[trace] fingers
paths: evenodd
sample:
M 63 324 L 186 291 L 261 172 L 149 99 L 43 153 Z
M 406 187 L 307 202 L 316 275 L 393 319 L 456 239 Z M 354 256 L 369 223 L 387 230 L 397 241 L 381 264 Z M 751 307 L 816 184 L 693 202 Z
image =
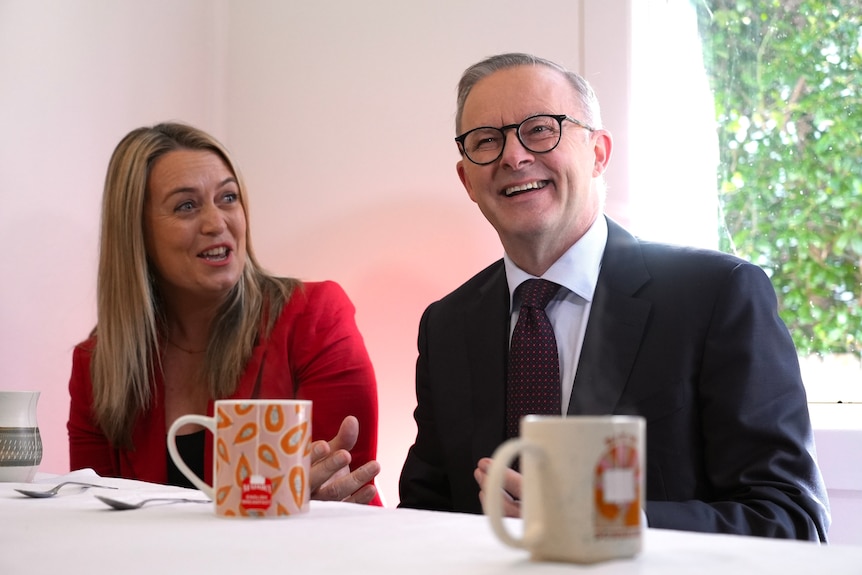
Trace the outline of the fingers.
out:
M 311 462 L 312 466 L 327 456 L 331 453 L 331 449 L 328 442 L 323 440 L 319 440 L 312 443 L 311 452 Z
M 514 500 L 518 501 L 522 499 L 522 475 L 512 469 L 508 469 L 504 475 L 503 489 L 510 494 Z
M 522 475 L 518 472 L 511 469 L 506 469 L 503 481 L 503 488 L 508 495 L 509 493 L 514 500 L 520 500 L 522 497 Z M 481 458 L 477 464 L 477 468 L 474 474 L 481 487 L 485 477 L 486 477 L 492 462 L 491 458 Z
M 377 492 L 373 485 L 367 485 L 380 473 L 380 464 L 375 461 L 369 462 L 351 472 L 349 468 L 352 458 L 349 451 L 355 445 L 359 431 L 359 421 L 353 416 L 347 416 L 343 421 L 336 436 L 331 441 L 317 441 L 312 444 L 310 488 L 312 499 L 323 500 L 348 501 L 360 503 L 366 503 L 372 500 Z
M 486 470 L 481 467 L 481 459 L 479 463 L 474 471 L 474 478 L 478 484 L 481 490 L 485 490 L 485 481 L 487 477 Z
M 377 461 L 371 461 L 360 467 L 350 474 L 333 482 L 338 491 L 335 496 L 340 498 L 343 501 L 366 504 L 373 500 L 377 493 L 377 488 L 372 484 L 370 484 L 379 473 L 381 468 Z
M 347 416 L 343 421 L 335 437 L 331 441 L 318 440 L 312 444 L 310 486 L 313 492 L 341 469 L 349 465 L 352 460 L 349 451 L 355 444 L 358 438 L 359 426 L 358 420 L 353 416 Z
M 368 504 L 374 499 L 377 494 L 377 488 L 373 485 L 365 485 L 352 495 L 344 499 L 345 502 L 364 504 Z
M 373 480 L 380 472 L 380 464 L 376 461 L 371 461 L 351 472 L 338 474 L 333 476 L 316 490 L 312 492 L 312 498 L 317 500 L 348 501 L 366 503 L 375 497 L 376 487 L 367 484 Z M 346 465 L 343 469 L 347 469 Z
M 474 472 L 474 477 L 480 488 L 479 498 L 484 509 L 485 498 L 491 496 L 503 498 L 503 515 L 509 517 L 521 517 L 521 506 L 520 502 L 522 490 L 521 482 L 522 478 L 521 474 L 511 469 L 507 469 L 504 475 L 503 486 L 503 492 L 496 494 L 489 494 L 485 488 L 485 484 L 491 463 L 491 458 L 480 459 Z
M 502 516 L 517 518 L 521 517 L 521 507 L 520 502 L 515 500 L 507 493 L 503 492 L 502 495 L 503 499 Z M 486 497 L 489 496 L 486 491 L 480 491 L 479 495 L 480 503 L 484 511 Z
M 354 416 L 348 416 L 344 418 L 337 434 L 329 443 L 330 446 L 333 451 L 340 449 L 350 451 L 355 445 L 359 435 L 359 424 L 358 419 Z
M 312 463 L 310 477 L 310 488 L 313 494 L 327 482 L 341 472 L 346 475 L 349 471 L 349 465 L 352 459 L 351 454 L 347 451 L 342 449 L 332 452 L 330 446 L 325 442 L 318 442 L 323 444 L 320 448 L 318 453 L 325 454 L 315 459 L 315 452 L 318 446 L 313 446 L 312 453 Z

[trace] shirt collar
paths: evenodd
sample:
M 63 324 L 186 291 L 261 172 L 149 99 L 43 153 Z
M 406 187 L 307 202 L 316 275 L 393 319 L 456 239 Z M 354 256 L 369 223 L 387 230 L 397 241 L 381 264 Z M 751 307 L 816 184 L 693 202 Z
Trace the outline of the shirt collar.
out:
M 597 282 L 608 234 L 607 222 L 604 216 L 600 215 L 586 233 L 561 256 L 541 277 L 564 287 L 587 301 L 592 301 Z M 508 254 L 504 254 L 504 262 L 510 297 L 510 311 L 513 301 L 513 294 L 518 285 L 527 280 L 535 277 L 522 270 L 509 258 Z

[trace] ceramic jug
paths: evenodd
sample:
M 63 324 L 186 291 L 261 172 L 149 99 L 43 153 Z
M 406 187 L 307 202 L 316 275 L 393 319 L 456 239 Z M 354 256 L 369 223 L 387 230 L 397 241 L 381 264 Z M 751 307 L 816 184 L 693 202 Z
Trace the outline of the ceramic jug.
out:
M 39 391 L 0 391 L 0 481 L 11 482 L 30 482 L 35 475 L 42 458 L 42 445 L 37 420 L 37 403 L 40 395 Z

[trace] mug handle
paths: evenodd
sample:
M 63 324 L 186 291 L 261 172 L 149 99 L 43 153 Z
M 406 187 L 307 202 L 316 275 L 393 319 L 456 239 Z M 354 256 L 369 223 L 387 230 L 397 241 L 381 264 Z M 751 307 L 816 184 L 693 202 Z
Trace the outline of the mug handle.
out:
M 521 438 L 512 438 L 503 443 L 494 452 L 486 481 L 487 490 L 484 500 L 484 510 L 489 519 L 494 534 L 504 543 L 514 548 L 531 549 L 544 535 L 544 525 L 543 521 L 533 522 L 528 526 L 525 522 L 523 538 L 516 538 L 506 527 L 502 517 L 503 499 L 502 495 L 504 474 L 516 456 L 521 453 L 529 452 L 540 458 L 540 462 L 544 461 L 545 453 L 540 446 Z
M 192 471 L 182 459 L 176 446 L 176 433 L 179 428 L 186 424 L 191 423 L 199 424 L 205 427 L 215 434 L 216 426 L 216 421 L 215 417 L 210 417 L 194 414 L 188 414 L 180 417 L 175 420 L 169 429 L 167 437 L 167 445 L 170 456 L 177 467 L 197 488 L 206 494 L 211 500 L 215 500 L 213 488 L 206 483 Z

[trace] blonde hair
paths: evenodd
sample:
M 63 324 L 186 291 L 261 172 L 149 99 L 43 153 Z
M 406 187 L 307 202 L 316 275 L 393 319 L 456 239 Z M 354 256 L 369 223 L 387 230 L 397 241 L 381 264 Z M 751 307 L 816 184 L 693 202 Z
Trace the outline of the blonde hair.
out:
M 190 126 L 178 123 L 164 123 L 134 130 L 123 138 L 113 152 L 107 171 L 103 196 L 97 290 L 97 321 L 91 371 L 95 420 L 114 446 L 132 447 L 132 431 L 136 416 L 152 404 L 154 373 L 160 368 L 159 343 L 165 324 L 164 309 L 146 253 L 143 228 L 143 212 L 149 174 L 156 159 L 171 151 L 182 149 L 210 151 L 221 158 L 236 177 L 241 205 L 247 221 L 249 217 L 246 190 L 238 169 L 223 146 L 209 134 Z M 268 335 L 292 291 L 300 282 L 294 279 L 273 277 L 265 272 L 257 262 L 251 246 L 250 228 L 246 225 L 246 263 L 240 279 L 219 311 L 212 327 L 206 353 L 204 373 L 212 399 L 230 396 L 235 390 L 258 337 Z

